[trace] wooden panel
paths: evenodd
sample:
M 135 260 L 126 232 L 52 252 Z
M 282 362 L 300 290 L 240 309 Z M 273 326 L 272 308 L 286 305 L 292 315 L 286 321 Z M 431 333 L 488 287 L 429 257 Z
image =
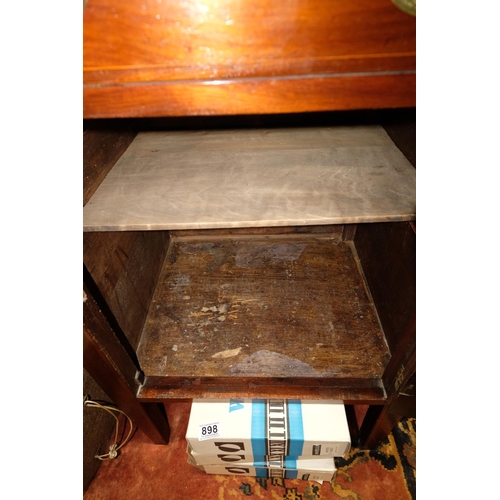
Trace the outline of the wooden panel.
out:
M 391 410 L 394 414 L 407 417 L 416 417 L 416 373 L 414 373 L 407 382 L 401 388 L 398 396 L 391 406 Z
M 387 224 L 358 224 L 354 242 L 382 324 L 391 351 L 395 351 L 399 341 L 410 323 L 414 320 L 416 308 L 416 237 L 412 224 L 406 222 Z
M 137 346 L 139 338 L 167 249 L 168 233 L 162 232 L 135 232 L 113 233 L 100 233 L 84 234 L 84 263 L 117 321 L 133 348 Z
M 404 114 L 393 116 L 385 116 L 382 120 L 382 125 L 391 139 L 402 152 L 414 167 L 416 167 L 416 109 L 410 109 Z
M 115 421 L 113 417 L 106 412 L 97 410 L 93 408 L 84 407 L 82 416 L 83 424 L 83 491 L 85 492 L 90 485 L 101 463 L 95 456 L 104 454 L 109 452 L 109 445 L 112 432 L 115 427 Z M 83 395 L 88 395 L 91 399 L 105 401 L 109 401 L 108 397 L 84 368 L 83 373 Z
M 137 355 L 149 388 L 161 386 L 168 390 L 178 388 L 177 397 L 187 397 L 186 392 L 201 390 L 223 392 L 270 386 L 270 390 L 293 391 L 293 386 L 318 390 L 331 388 L 346 389 L 360 388 L 368 391 L 380 388 L 380 378 L 388 361 L 388 349 L 352 251 L 352 243 L 316 237 L 267 236 L 241 239 L 193 238 L 173 238 L 137 351 Z
M 347 404 L 359 403 L 372 405 L 381 404 L 386 400 L 386 394 L 382 385 L 379 381 L 374 380 L 367 384 L 366 379 L 342 380 L 332 378 L 310 379 L 295 379 L 270 377 L 266 379 L 223 377 L 216 378 L 178 379 L 169 379 L 167 384 L 165 379 L 146 378 L 145 383 L 139 390 L 138 399 L 144 402 L 152 401 L 161 402 L 167 399 L 217 398 L 274 398 L 297 399 L 334 399 L 343 401 Z
M 416 73 L 400 73 L 350 74 L 343 75 L 270 78 L 243 80 L 194 81 L 166 83 L 89 86 L 84 87 L 84 98 L 83 113 L 85 118 L 185 116 L 250 114 L 259 113 L 299 113 L 312 111 L 347 110 L 411 107 L 416 106 Z
M 314 235 L 319 237 L 326 236 L 332 241 L 352 240 L 353 238 L 348 236 L 353 225 L 322 225 L 320 226 L 294 226 L 272 227 L 235 228 L 223 229 L 193 230 L 168 231 L 172 237 L 182 237 L 184 240 L 189 237 L 215 237 L 219 239 L 225 237 L 232 238 L 236 237 L 241 238 L 259 236 L 265 236 L 288 235 L 289 239 L 295 236 Z
M 386 134 L 381 126 L 188 132 L 146 132 L 140 133 L 103 182 L 84 209 L 84 230 L 89 231 L 118 230 L 186 229 L 269 226 L 335 224 L 396 220 L 412 220 L 415 216 L 415 170 Z
M 156 116 L 180 113 L 179 105 L 189 109 L 186 114 L 206 114 L 215 111 L 210 102 L 216 93 L 200 93 L 201 87 L 183 92 L 182 87 L 197 82 L 231 82 L 231 87 L 241 95 L 250 89 L 238 85 L 249 78 L 267 80 L 270 85 L 260 85 L 260 98 L 276 84 L 288 78 L 287 95 L 303 90 L 302 99 L 312 94 L 317 106 L 321 101 L 322 109 L 347 109 L 360 106 L 373 74 L 392 72 L 397 75 L 415 70 L 416 32 L 415 18 L 400 11 L 389 0 L 359 0 L 348 2 L 340 0 L 290 0 L 278 3 L 262 0 L 247 2 L 235 0 L 89 0 L 84 12 L 83 54 L 84 60 L 84 116 Z M 378 107 L 411 106 L 415 103 L 415 87 L 395 78 L 392 96 L 389 86 L 374 82 L 380 94 Z M 327 100 L 326 96 L 338 82 L 319 81 L 310 90 L 299 77 L 344 74 L 364 74 L 364 76 L 345 84 L 352 90 L 349 95 L 340 93 L 338 100 Z M 240 112 L 293 112 L 293 102 L 282 99 L 276 102 L 255 100 L 245 105 L 253 110 Z M 235 113 L 235 100 L 224 91 L 227 101 L 218 101 L 218 113 Z M 146 85 L 178 82 L 182 88 L 172 90 L 164 86 Z
M 89 289 L 84 286 L 83 323 L 83 359 L 85 369 L 121 410 L 128 414 L 155 444 L 167 444 L 170 433 L 168 422 L 163 408 L 155 404 L 142 404 L 137 400 L 136 395 L 139 385 L 137 377 L 138 373 L 135 362 L 128 354 L 108 323 L 91 294 Z
M 278 4 L 265 0 L 256 0 L 250 3 L 232 0 L 162 0 L 90 0 L 84 12 L 84 67 L 85 83 L 102 83 L 205 78 L 209 79 L 261 76 L 272 74 L 304 74 L 340 71 L 403 69 L 415 68 L 415 18 L 401 12 L 389 2 L 382 0 L 358 0 L 347 3 L 340 0 L 331 0 L 327 3 L 317 0 L 291 0 Z
M 387 399 L 383 407 L 377 406 L 372 406 L 369 408 L 360 430 L 360 440 L 366 447 L 371 449 L 379 445 L 380 443 L 395 426 L 403 416 L 415 416 L 416 402 L 415 398 L 406 396 L 404 392 L 412 383 L 415 379 L 416 367 L 416 354 L 414 349 L 412 353 L 401 368 L 398 374 L 398 382 L 394 391 L 388 394 Z
M 136 132 L 125 130 L 98 130 L 86 129 L 83 135 L 83 205 L 85 205 L 94 193 L 97 188 L 119 158 L 134 139 Z

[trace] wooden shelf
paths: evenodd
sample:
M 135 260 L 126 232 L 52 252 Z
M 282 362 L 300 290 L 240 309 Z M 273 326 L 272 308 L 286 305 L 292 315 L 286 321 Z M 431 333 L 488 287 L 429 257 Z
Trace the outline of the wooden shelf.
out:
M 318 128 L 181 132 L 143 132 L 138 135 L 107 176 L 84 208 L 84 231 L 168 230 L 247 227 L 265 227 L 415 220 L 415 170 L 390 139 L 382 127 L 376 126 Z
M 151 131 L 124 138 L 109 155 L 103 155 L 101 144 L 109 145 L 109 136 L 99 136 L 84 212 L 84 366 L 115 403 L 130 415 L 155 443 L 167 443 L 169 432 L 161 403 L 168 399 L 261 397 L 266 398 L 335 399 L 351 404 L 372 405 L 360 434 L 372 448 L 387 431 L 395 401 L 415 370 L 415 171 L 382 128 L 377 125 L 196 131 Z
M 331 232 L 304 234 L 283 229 L 281 234 L 261 234 L 255 231 L 220 234 L 174 231 L 137 351 L 137 356 L 146 379 L 138 397 L 148 400 L 169 397 L 211 397 L 285 395 L 292 397 L 332 396 L 345 400 L 383 401 L 385 394 L 381 378 L 390 356 L 352 241 L 344 241 L 337 228 Z

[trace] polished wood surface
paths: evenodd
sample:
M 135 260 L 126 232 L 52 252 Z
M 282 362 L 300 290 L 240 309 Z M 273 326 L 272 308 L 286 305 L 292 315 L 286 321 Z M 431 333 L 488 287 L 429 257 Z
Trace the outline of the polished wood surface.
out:
M 403 107 L 411 107 L 415 105 L 416 82 L 414 74 L 372 74 L 364 75 L 278 79 L 272 78 L 249 81 L 236 80 L 217 82 L 203 82 L 191 81 L 184 83 L 166 83 L 133 85 L 116 85 L 84 88 L 84 116 L 90 118 L 123 117 L 140 117 L 237 114 L 268 113 L 299 113 L 313 111 Z
M 415 216 L 415 170 L 386 134 L 381 126 L 354 127 L 330 127 L 256 130 L 181 132 L 144 132 L 139 134 L 84 208 L 84 230 L 89 231 L 113 231 L 283 226 L 412 220 Z
M 281 2 L 230 0 L 89 0 L 84 10 L 84 117 L 155 116 L 291 112 L 348 109 L 402 107 L 415 105 L 415 18 L 402 12 L 388 0 L 355 0 L 348 2 L 340 0 L 290 0 Z

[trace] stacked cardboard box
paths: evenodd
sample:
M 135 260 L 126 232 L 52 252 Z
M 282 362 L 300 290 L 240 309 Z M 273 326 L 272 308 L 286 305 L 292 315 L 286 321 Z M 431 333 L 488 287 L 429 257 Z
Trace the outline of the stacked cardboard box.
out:
M 211 474 L 220 474 L 265 477 L 295 478 L 320 481 L 333 479 L 336 473 L 334 457 L 343 455 L 350 450 L 350 438 L 344 405 L 340 401 L 326 400 L 244 399 L 218 400 L 202 399 L 193 401 L 186 437 L 188 444 L 188 462 Z

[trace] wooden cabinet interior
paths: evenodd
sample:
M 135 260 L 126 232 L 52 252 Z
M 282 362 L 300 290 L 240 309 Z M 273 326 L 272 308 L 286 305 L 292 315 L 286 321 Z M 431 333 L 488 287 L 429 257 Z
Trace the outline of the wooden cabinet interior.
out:
M 415 335 L 415 211 L 385 222 L 292 225 L 284 223 L 269 227 L 245 227 L 138 230 L 106 230 L 101 227 L 84 233 L 84 274 L 86 290 L 94 309 L 84 314 L 86 346 L 85 367 L 98 382 L 106 378 L 108 395 L 127 407 L 155 443 L 168 442 L 168 425 L 155 405 L 168 398 L 219 397 L 271 397 L 336 398 L 348 404 L 374 405 L 367 415 L 375 423 L 385 405 L 393 400 L 414 373 Z M 116 161 L 125 151 L 137 132 L 127 127 L 115 130 L 89 129 L 87 145 L 101 137 L 109 145 L 101 149 L 102 164 L 97 169 L 85 168 L 86 205 Z M 360 436 L 372 447 L 380 437 L 365 428 Z M 101 346 L 99 358 L 91 341 L 107 343 L 112 336 L 113 341 Z M 107 373 L 102 365 L 118 363 L 118 371 Z
M 412 220 L 415 216 L 415 170 L 394 144 L 381 126 L 371 126 L 278 128 L 202 131 L 141 131 L 101 184 L 84 209 L 84 231 L 199 229 L 286 226 Z

